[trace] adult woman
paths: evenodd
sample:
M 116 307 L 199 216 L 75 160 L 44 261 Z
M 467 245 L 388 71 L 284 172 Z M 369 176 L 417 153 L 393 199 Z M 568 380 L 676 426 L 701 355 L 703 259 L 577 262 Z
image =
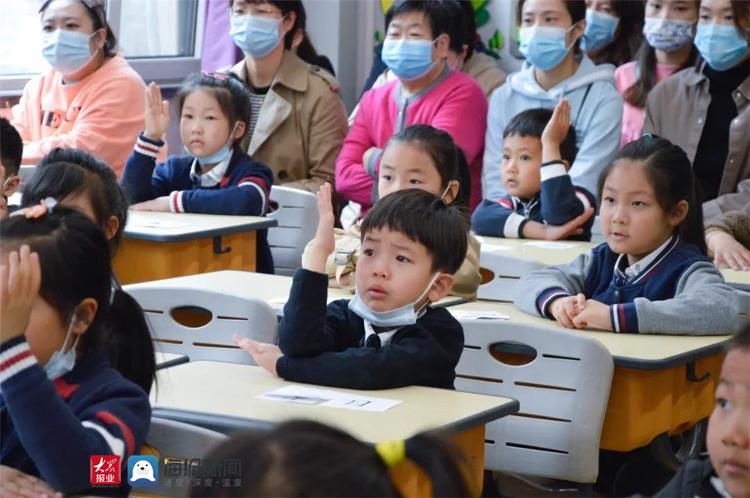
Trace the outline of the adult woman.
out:
M 527 59 L 522 70 L 509 76 L 505 84 L 493 93 L 490 99 L 485 147 L 482 190 L 485 199 L 498 200 L 506 194 L 499 175 L 503 152 L 503 131 L 510 119 L 518 113 L 531 108 L 542 107 L 552 108 L 564 96 L 571 104 L 571 124 L 576 130 L 578 153 L 570 171 L 574 184 L 596 193 L 599 174 L 610 161 L 618 150 L 623 99 L 615 91 L 612 66 L 596 66 L 586 55 L 579 53 L 578 42 L 585 29 L 585 2 L 581 0 L 521 0 L 519 5 L 520 49 Z
M 581 49 L 597 64 L 611 64 L 618 66 L 632 60 L 634 55 L 642 43 L 643 37 L 641 32 L 644 20 L 644 13 L 641 3 L 630 0 L 586 0 L 587 9 L 586 14 L 586 28 L 581 43 Z
M 750 84 L 750 50 L 747 45 L 750 35 L 750 0 L 701 0 L 695 43 L 702 57 L 694 66 L 683 70 L 656 86 L 648 96 L 644 130 L 663 136 L 684 149 L 693 163 L 693 169 L 702 189 L 704 218 L 708 221 L 723 212 L 740 209 L 750 201 Z
M 266 2 L 243 0 L 231 0 L 231 36 L 246 57 L 230 70 L 242 79 L 250 87 L 252 111 L 248 134 L 243 146 L 254 159 L 270 166 L 274 173 L 274 183 L 316 192 L 324 182 L 333 182 L 335 161 L 347 129 L 346 113 L 338 94 L 339 84 L 327 71 L 303 62 L 292 50 L 292 42 L 300 20 L 305 15 L 301 0 L 270 0 Z
M 143 116 L 145 85 L 141 78 L 115 50 L 116 39 L 106 20 L 104 0 L 46 0 L 40 8 L 43 37 L 43 55 L 52 67 L 26 85 L 20 103 L 14 107 L 12 124 L 17 128 L 25 143 L 23 163 L 34 164 L 55 147 L 84 149 L 108 163 L 119 176 L 135 142 L 135 138 L 145 125 Z

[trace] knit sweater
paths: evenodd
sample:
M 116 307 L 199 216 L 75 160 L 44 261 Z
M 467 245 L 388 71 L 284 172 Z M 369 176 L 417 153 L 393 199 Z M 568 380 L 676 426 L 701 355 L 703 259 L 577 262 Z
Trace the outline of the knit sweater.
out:
M 411 125 L 418 124 L 427 124 L 447 132 L 464 152 L 472 177 L 470 208 L 476 207 L 481 197 L 480 181 L 486 124 L 487 101 L 482 90 L 471 77 L 463 73 L 446 69 L 431 85 L 416 94 L 405 97 L 400 81 L 395 81 L 366 92 L 360 101 L 358 113 L 348 133 L 336 162 L 336 189 L 345 199 L 355 201 L 367 209 L 373 205 L 373 190 L 378 173 L 380 156 L 387 142 L 394 134 Z M 363 155 L 371 148 L 377 148 L 367 164 L 363 164 Z
M 512 196 L 506 196 L 496 201 L 484 199 L 472 216 L 472 230 L 479 235 L 510 238 L 523 238 L 523 227 L 529 220 L 550 225 L 563 225 L 581 214 L 588 208 L 596 205 L 595 196 L 584 189 L 575 187 L 562 162 L 554 161 L 541 165 L 541 190 L 533 198 L 525 200 Z M 584 233 L 571 238 L 578 240 L 590 240 L 594 218 L 592 215 L 584 225 Z
M 347 308 L 349 300 L 337 300 L 326 306 L 328 277 L 324 274 L 301 269 L 295 273 L 289 299 L 285 305 L 283 317 L 279 325 L 278 345 L 284 354 L 277 362 L 276 367 L 279 377 L 292 381 L 355 389 L 384 389 L 415 385 L 453 389 L 455 376 L 455 368 L 463 350 L 463 329 L 459 322 L 444 308 L 428 308 L 415 324 L 401 327 L 392 335 L 388 344 L 378 348 L 365 346 L 365 321 Z
M 127 477 L 127 460 L 130 455 L 137 454 L 145 440 L 150 425 L 151 409 L 147 393 L 111 367 L 103 354 L 92 353 L 80 358 L 72 371 L 53 382 L 48 379 L 45 371 L 31 352 L 25 336 L 8 339 L 0 345 L 0 432 L 2 436 L 0 447 L 0 463 L 40 478 L 60 492 L 124 496 L 128 494 Z M 91 455 L 117 455 L 121 457 L 122 486 L 114 488 L 97 488 L 90 492 L 90 459 Z
M 633 278 L 623 278 L 623 268 L 617 266 L 627 259 L 612 251 L 605 242 L 567 264 L 549 267 L 533 272 L 521 279 L 516 289 L 515 304 L 525 312 L 551 318 L 550 305 L 557 298 L 583 293 L 585 297 L 609 305 L 612 330 L 616 332 L 703 335 L 735 333 L 742 328 L 744 320 L 740 315 L 742 311 L 739 296 L 725 282 L 720 272 L 694 245 L 683 242 L 678 236 L 674 236 L 661 252 Z
M 727 212 L 712 220 L 706 224 L 706 232 L 709 233 L 713 231 L 723 231 L 728 233 L 734 237 L 738 242 L 747 248 L 750 248 L 750 202 L 741 210 Z

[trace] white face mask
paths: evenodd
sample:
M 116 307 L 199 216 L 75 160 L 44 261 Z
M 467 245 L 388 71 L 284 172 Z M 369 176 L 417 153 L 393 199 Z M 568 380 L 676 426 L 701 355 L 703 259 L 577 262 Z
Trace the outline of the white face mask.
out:
M 430 303 L 425 298 L 440 275 L 439 271 L 434 276 L 426 288 L 415 301 L 395 309 L 388 311 L 378 312 L 373 310 L 360 299 L 357 292 L 350 301 L 348 308 L 364 320 L 377 327 L 394 328 L 415 324 L 425 308 Z
M 71 335 L 73 326 L 76 319 L 76 313 L 74 312 L 69 324 L 68 330 L 61 349 L 54 352 L 49 359 L 44 367 L 49 379 L 54 380 L 61 377 L 69 372 L 74 368 L 76 360 L 76 349 L 80 335 L 76 337 L 71 347 L 66 352 L 66 346 Z

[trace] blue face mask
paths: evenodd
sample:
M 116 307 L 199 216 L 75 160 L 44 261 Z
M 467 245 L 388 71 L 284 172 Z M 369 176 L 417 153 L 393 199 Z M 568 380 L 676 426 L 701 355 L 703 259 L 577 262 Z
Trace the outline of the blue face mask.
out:
M 384 42 L 381 57 L 382 60 L 388 67 L 400 80 L 409 81 L 417 79 L 424 76 L 429 72 L 433 65 L 432 56 L 432 49 L 434 42 L 429 40 L 391 39 L 386 39 Z
M 66 346 L 71 335 L 73 326 L 75 322 L 76 317 L 75 312 L 70 321 L 68 330 L 61 349 L 54 352 L 49 359 L 44 367 L 48 378 L 54 380 L 61 377 L 69 372 L 74 368 L 76 360 L 76 349 L 80 336 L 77 336 L 72 346 L 66 352 Z
M 234 139 L 234 135 L 238 125 L 236 122 L 230 133 L 229 138 L 226 143 L 219 148 L 216 152 L 206 156 L 195 156 L 201 166 L 206 165 L 218 164 L 231 158 L 232 152 L 232 146 Z
M 522 27 L 519 32 L 520 38 L 519 50 L 531 65 L 543 71 L 548 71 L 559 65 L 566 56 L 572 46 L 566 46 L 566 35 L 568 30 L 560 27 L 540 26 Z
M 349 302 L 348 308 L 361 318 L 374 326 L 388 328 L 396 328 L 415 324 L 425 308 L 430 303 L 425 298 L 440 274 L 437 273 L 419 297 L 413 302 L 393 310 L 381 312 L 374 311 L 366 304 L 362 301 L 357 292 Z
M 595 51 L 602 49 L 613 41 L 617 27 L 619 23 L 619 18 L 612 15 L 595 11 L 590 9 L 586 11 L 586 26 L 583 37 L 581 41 L 581 47 L 584 52 Z
M 265 16 L 253 15 L 242 15 L 238 16 L 232 15 L 230 19 L 231 26 L 230 31 L 230 35 L 237 46 L 244 52 L 255 58 L 261 58 L 272 52 L 279 44 L 281 40 L 281 36 L 279 32 L 279 27 L 283 19 L 277 19 Z
M 59 29 L 55 31 L 44 35 L 42 54 L 49 64 L 56 70 L 64 74 L 74 73 L 82 68 L 91 60 L 92 56 L 89 45 L 89 41 L 92 35 L 88 35 L 80 32 Z
M 734 67 L 746 57 L 748 52 L 748 41 L 740 35 L 735 25 L 711 24 L 698 24 L 695 40 L 695 44 L 701 55 L 713 70 L 725 71 Z

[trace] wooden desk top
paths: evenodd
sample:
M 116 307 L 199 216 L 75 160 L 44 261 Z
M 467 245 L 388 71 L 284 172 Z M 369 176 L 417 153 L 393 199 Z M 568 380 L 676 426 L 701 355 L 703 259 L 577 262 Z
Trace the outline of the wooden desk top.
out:
M 505 257 L 537 262 L 541 265 L 554 265 L 570 262 L 578 256 L 594 247 L 593 243 L 582 241 L 563 241 L 553 242 L 537 240 L 496 238 L 485 236 L 475 236 L 481 243 L 480 254 L 491 253 Z
M 145 286 L 151 288 L 162 288 L 167 289 L 191 287 L 232 295 L 244 298 L 253 298 L 265 301 L 276 311 L 280 312 L 289 295 L 291 289 L 293 278 L 288 276 L 273 275 L 230 270 L 200 274 L 147 282 L 125 286 L 125 290 L 132 287 Z M 351 299 L 352 295 L 342 289 L 328 288 L 328 302 L 339 299 Z M 435 304 L 439 306 L 449 306 L 465 302 L 464 299 L 454 296 L 449 296 Z
M 264 217 L 196 214 L 136 211 L 131 210 L 128 214 L 128 221 L 124 231 L 124 238 L 129 239 L 163 242 L 177 242 L 258 230 L 278 225 L 276 219 Z
M 155 353 L 156 366 L 156 370 L 160 370 L 166 368 L 189 362 L 189 357 L 184 355 L 173 353 L 168 353 L 157 351 Z
M 600 342 L 610 351 L 616 366 L 625 368 L 646 369 L 663 369 L 686 363 L 721 352 L 730 335 L 700 336 L 642 334 L 618 334 L 610 332 L 601 332 L 581 330 L 577 332 L 591 336 Z M 513 304 L 490 301 L 478 301 L 447 308 L 451 311 L 493 311 L 510 316 L 511 320 L 497 320 L 498 326 L 512 326 L 519 324 L 550 328 L 561 328 L 556 322 L 527 314 L 516 308 Z
M 731 285 L 741 288 L 745 290 L 750 290 L 750 271 L 738 271 L 726 268 L 720 270 L 724 277 L 727 282 Z
M 383 412 L 358 411 L 314 405 L 256 399 L 255 396 L 286 386 L 295 384 L 272 376 L 260 367 L 228 363 L 195 361 L 160 371 L 158 375 L 158 387 L 152 391 L 151 399 L 156 415 L 202 425 L 217 426 L 231 429 L 273 425 L 287 420 L 305 418 L 336 426 L 365 441 L 376 442 L 407 438 L 421 431 L 434 430 L 450 433 L 460 432 L 489 422 L 518 410 L 518 402 L 512 399 L 417 386 L 377 391 L 356 391 L 318 386 L 313 387 L 374 397 L 402 400 L 400 404 Z

